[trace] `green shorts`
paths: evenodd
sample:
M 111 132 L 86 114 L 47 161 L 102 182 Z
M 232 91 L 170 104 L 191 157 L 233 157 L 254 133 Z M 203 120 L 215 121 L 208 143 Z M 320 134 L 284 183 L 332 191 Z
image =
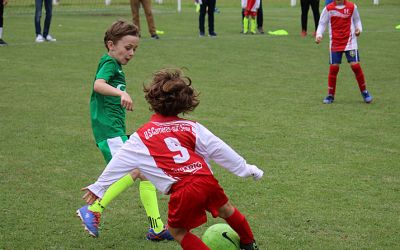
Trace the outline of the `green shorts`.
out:
M 102 141 L 96 144 L 102 153 L 104 158 L 107 164 L 110 160 L 111 160 L 113 155 L 117 152 L 128 139 L 128 137 L 124 135 L 125 136 L 121 136 L 108 139 Z

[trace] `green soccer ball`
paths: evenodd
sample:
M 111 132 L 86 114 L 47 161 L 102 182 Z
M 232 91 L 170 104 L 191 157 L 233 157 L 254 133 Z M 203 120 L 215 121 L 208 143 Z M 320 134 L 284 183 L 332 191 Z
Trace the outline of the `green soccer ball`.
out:
M 228 224 L 221 223 L 215 224 L 208 228 L 205 232 L 202 237 L 202 241 L 212 250 L 238 250 L 240 246 L 240 240 L 238 235 Z

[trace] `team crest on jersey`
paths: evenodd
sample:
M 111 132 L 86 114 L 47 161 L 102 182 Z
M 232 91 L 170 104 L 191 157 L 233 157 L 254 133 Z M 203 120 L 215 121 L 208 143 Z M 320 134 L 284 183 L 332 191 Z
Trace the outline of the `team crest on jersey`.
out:
M 342 13 L 336 10 L 334 10 L 330 12 L 330 15 L 333 16 L 343 18 L 347 18 L 350 16 L 350 12 L 349 14 L 348 11 L 346 13 Z

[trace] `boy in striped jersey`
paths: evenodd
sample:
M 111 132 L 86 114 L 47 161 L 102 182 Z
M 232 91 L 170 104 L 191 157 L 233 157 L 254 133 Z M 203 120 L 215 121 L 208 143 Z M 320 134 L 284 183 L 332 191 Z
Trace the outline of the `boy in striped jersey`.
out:
M 336 82 L 343 53 L 344 53 L 355 75 L 360 91 L 365 103 L 370 103 L 373 99 L 366 88 L 365 78 L 359 62 L 360 62 L 357 41 L 357 37 L 362 33 L 362 26 L 357 7 L 354 3 L 346 0 L 335 0 L 323 9 L 320 19 L 315 40 L 318 45 L 321 42 L 324 31 L 327 25 L 329 25 L 330 43 L 330 66 L 328 78 L 328 94 L 323 101 L 323 103 L 328 104 L 333 103 L 336 89 Z

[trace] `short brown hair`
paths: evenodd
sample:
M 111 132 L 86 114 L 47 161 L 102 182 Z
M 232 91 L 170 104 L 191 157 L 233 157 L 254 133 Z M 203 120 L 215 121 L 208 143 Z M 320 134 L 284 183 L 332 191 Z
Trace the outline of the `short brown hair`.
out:
M 190 78 L 183 75 L 182 71 L 178 69 L 162 69 L 154 74 L 152 82 L 148 86 L 144 86 L 145 97 L 150 106 L 150 110 L 165 116 L 172 116 L 192 111 L 197 107 L 200 101 L 198 99 L 198 92 L 192 88 L 191 84 L 192 82 Z
M 138 37 L 139 35 L 139 31 L 136 25 L 133 24 L 123 20 L 116 20 L 106 31 L 104 37 L 104 44 L 108 51 L 107 41 L 111 41 L 115 44 L 125 36 L 130 35 Z

